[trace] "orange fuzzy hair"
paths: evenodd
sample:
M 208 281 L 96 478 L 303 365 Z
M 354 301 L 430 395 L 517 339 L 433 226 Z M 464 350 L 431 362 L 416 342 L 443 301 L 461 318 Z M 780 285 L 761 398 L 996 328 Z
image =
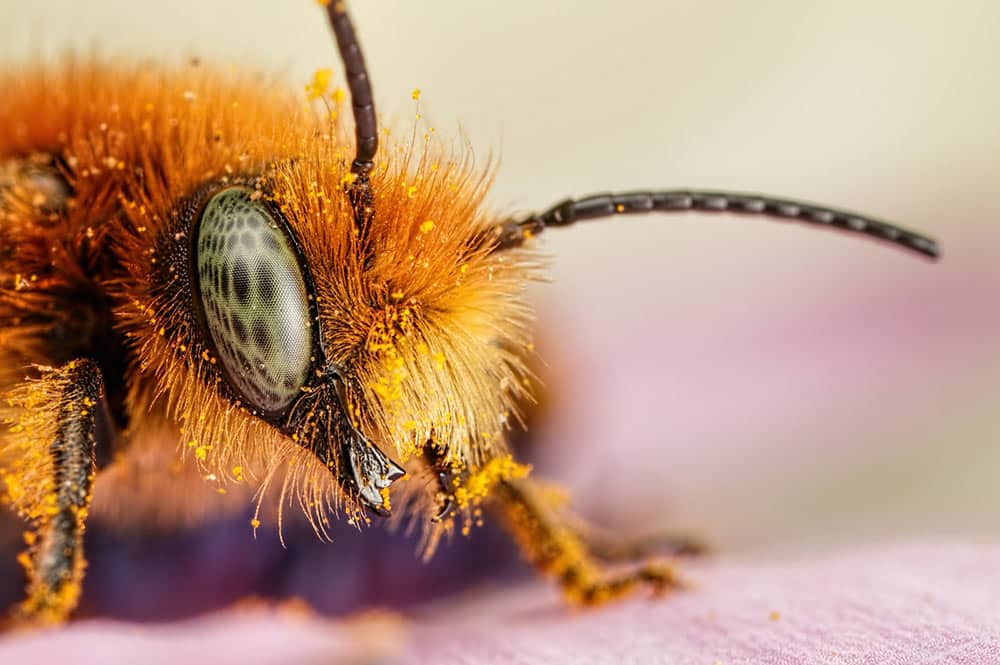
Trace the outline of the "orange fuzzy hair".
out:
M 429 440 L 446 451 L 448 461 L 473 473 L 464 494 L 472 505 L 497 478 L 523 472 L 509 463 L 503 435 L 519 401 L 528 397 L 525 361 L 532 315 L 522 292 L 536 270 L 537 259 L 526 249 L 495 254 L 473 241 L 500 219 L 484 212 L 483 200 L 492 179 L 489 169 L 475 169 L 468 155 L 451 156 L 429 134 L 418 147 L 389 145 L 380 151 L 372 177 L 376 215 L 370 234 L 375 260 L 365 266 L 345 190 L 353 148 L 340 123 L 339 106 L 320 113 L 297 93 L 264 77 L 195 65 L 172 69 L 72 61 L 59 68 L 37 68 L 0 78 L 6 99 L 0 110 L 0 160 L 41 152 L 58 156 L 75 197 L 68 212 L 48 227 L 11 207 L 3 224 L 3 245 L 29 247 L 22 256 L 0 258 L 1 316 L 9 321 L 23 314 L 32 293 L 14 288 L 15 273 L 34 274 L 46 284 L 87 280 L 112 299 L 116 330 L 126 336 L 130 357 L 125 405 L 130 420 L 121 448 L 141 448 L 147 435 L 164 421 L 176 423 L 178 446 L 196 459 L 202 475 L 224 484 L 256 479 L 262 489 L 286 469 L 281 505 L 296 499 L 320 531 L 342 501 L 333 473 L 297 442 L 219 394 L 213 356 L 191 318 L 186 264 L 170 252 L 187 232 L 178 206 L 206 183 L 246 182 L 281 210 L 301 246 L 314 282 L 323 344 L 328 358 L 346 368 L 359 387 L 352 396 L 352 419 L 373 441 L 415 472 L 417 458 Z M 0 348 L 6 365 L 57 364 L 57 354 L 14 330 Z M 421 485 L 417 505 L 424 515 L 433 508 L 432 495 Z

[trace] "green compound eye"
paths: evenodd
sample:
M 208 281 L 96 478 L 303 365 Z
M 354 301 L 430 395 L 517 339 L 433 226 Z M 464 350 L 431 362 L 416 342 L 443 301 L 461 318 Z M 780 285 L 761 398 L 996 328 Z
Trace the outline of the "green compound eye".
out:
M 244 188 L 230 188 L 215 194 L 207 203 L 195 231 L 195 265 L 198 280 L 198 290 L 207 327 L 228 379 L 249 405 L 268 412 L 278 412 L 289 404 L 305 383 L 314 346 L 306 284 L 295 249 L 283 226 L 264 205 L 251 199 L 251 191 Z

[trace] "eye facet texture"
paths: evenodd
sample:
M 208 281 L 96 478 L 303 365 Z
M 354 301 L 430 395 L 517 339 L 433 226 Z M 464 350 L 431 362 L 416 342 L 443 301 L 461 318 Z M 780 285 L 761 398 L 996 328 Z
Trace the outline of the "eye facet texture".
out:
M 199 285 L 198 292 L 208 329 L 218 355 L 233 386 L 251 406 L 267 411 L 280 411 L 290 403 L 305 383 L 313 347 L 313 337 L 306 285 L 294 247 L 282 226 L 262 204 L 251 199 L 250 190 L 236 187 L 217 192 L 207 203 L 197 227 L 195 261 Z

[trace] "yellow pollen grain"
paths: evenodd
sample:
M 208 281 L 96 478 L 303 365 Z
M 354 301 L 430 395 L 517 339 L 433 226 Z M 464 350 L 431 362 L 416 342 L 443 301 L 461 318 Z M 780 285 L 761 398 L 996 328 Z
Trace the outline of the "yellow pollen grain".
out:
M 411 99 L 415 101 L 420 99 L 421 91 L 419 88 L 414 88 L 411 93 Z
M 305 86 L 308 100 L 314 100 L 323 96 L 327 91 L 332 74 L 331 68 L 322 68 L 316 70 L 310 83 Z
M 16 558 L 17 562 L 21 565 L 24 570 L 30 573 L 32 570 L 32 564 L 30 556 L 27 552 L 20 552 Z
M 435 224 L 433 220 L 427 220 L 419 225 L 419 230 L 422 234 L 426 234 L 430 232 L 434 228 Z
M 260 520 L 256 518 L 253 518 L 250 520 L 250 524 L 252 528 L 257 529 L 260 525 L 261 524 Z

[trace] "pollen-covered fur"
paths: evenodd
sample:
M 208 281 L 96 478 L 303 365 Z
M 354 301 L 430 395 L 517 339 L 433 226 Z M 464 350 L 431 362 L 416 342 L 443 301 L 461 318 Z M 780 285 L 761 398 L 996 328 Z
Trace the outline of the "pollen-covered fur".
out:
M 222 487 L 245 482 L 252 490 L 271 485 L 283 502 L 299 504 L 321 531 L 344 498 L 337 490 L 336 469 L 324 467 L 305 442 L 265 421 L 225 386 L 215 357 L 193 310 L 195 299 L 190 274 L 190 235 L 198 193 L 240 183 L 282 214 L 300 248 L 312 281 L 323 350 L 350 378 L 350 414 L 355 426 L 417 479 L 396 504 L 413 508 L 425 520 L 434 510 L 434 490 L 421 482 L 422 451 L 431 444 L 476 487 L 463 489 L 469 508 L 499 479 L 524 472 L 507 458 L 504 437 L 527 393 L 530 310 L 522 292 L 538 261 L 527 249 L 493 254 L 482 233 L 499 221 L 482 204 L 492 178 L 489 166 L 476 166 L 468 152 L 451 153 L 428 132 L 397 144 L 385 139 L 372 176 L 376 212 L 367 235 L 370 253 L 363 252 L 345 189 L 353 147 L 341 123 L 340 95 L 329 94 L 319 102 L 266 78 L 194 63 L 170 69 L 91 61 L 69 61 L 57 67 L 31 68 L 0 76 L 0 165 L 0 346 L 4 390 L 14 390 L 35 364 L 57 366 L 70 358 L 103 355 L 123 369 L 117 378 L 105 371 L 109 403 L 122 433 L 116 440 L 111 467 L 97 477 L 95 495 L 134 449 L 174 428 L 178 454 L 195 463 L 205 479 Z M 19 452 L 19 433 L 7 430 L 0 441 L 0 462 Z M 23 165 L 37 161 L 44 177 L 29 179 Z M 66 348 L 70 328 L 79 348 Z M 311 98 L 328 93 L 313 86 Z

